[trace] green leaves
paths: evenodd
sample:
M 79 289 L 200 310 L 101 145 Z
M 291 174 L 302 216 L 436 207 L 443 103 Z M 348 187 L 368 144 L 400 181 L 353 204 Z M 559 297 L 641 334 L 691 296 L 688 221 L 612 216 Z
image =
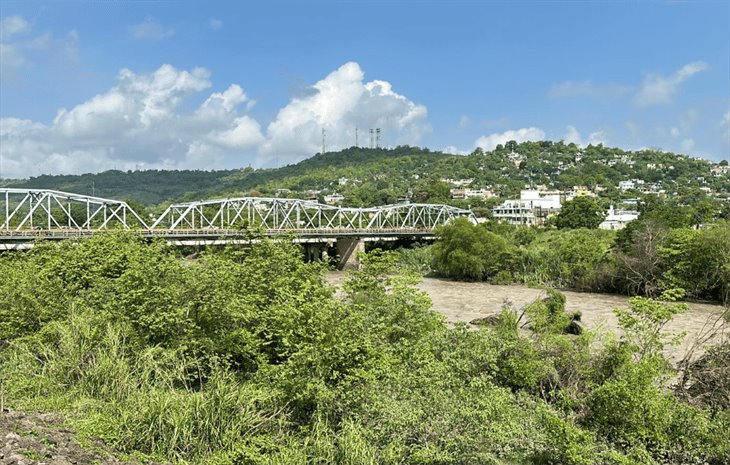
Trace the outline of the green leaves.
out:
M 596 229 L 606 216 L 605 210 L 596 202 L 588 196 L 579 196 L 574 199 L 563 204 L 559 212 L 553 221 L 556 227 L 560 229 L 577 229 L 581 228 L 592 229 Z
M 433 245 L 434 269 L 443 275 L 463 280 L 484 280 L 496 275 L 510 258 L 510 250 L 507 243 L 504 239 L 480 225 L 475 225 L 466 219 L 460 218 L 436 229 L 437 242 Z
M 629 346 L 639 362 L 646 357 L 654 357 L 659 355 L 666 344 L 678 344 L 683 335 L 667 335 L 662 332 L 663 328 L 675 315 L 687 311 L 689 307 L 687 303 L 672 304 L 668 302 L 684 297 L 684 291 L 674 289 L 664 293 L 661 300 L 642 297 L 633 297 L 629 299 L 629 305 L 627 309 L 617 308 L 613 310 L 618 319 L 619 325 L 624 331 L 622 341 Z
M 553 290 L 523 311 L 529 325 L 513 310 L 506 307 L 493 328 L 449 327 L 442 316 L 432 311 L 429 297 L 415 287 L 420 278 L 415 272 L 401 272 L 398 254 L 376 250 L 360 257 L 361 268 L 350 273 L 341 291 L 328 286 L 322 265 L 304 263 L 297 245 L 266 241 L 241 249 L 206 250 L 195 260 L 182 259 L 160 242 L 149 243 L 134 235 L 110 234 L 89 240 L 42 245 L 29 254 L 0 256 L 0 339 L 0 388 L 13 408 L 70 410 L 85 437 L 98 438 L 124 452 L 180 463 L 239 464 L 327 463 L 360 464 L 446 464 L 483 463 L 566 464 L 725 463 L 730 450 L 726 408 L 710 412 L 681 402 L 664 387 L 670 372 L 661 352 L 674 336 L 663 334 L 666 323 L 686 306 L 672 303 L 682 292 L 666 292 L 661 300 L 636 298 L 616 314 L 624 332 L 620 341 L 595 343 L 590 330 L 577 337 L 562 332 L 569 319 L 562 294 Z M 554 231 L 523 240 L 526 247 L 536 247 L 563 272 L 561 260 L 571 260 L 569 274 L 600 265 L 613 235 L 598 230 Z M 488 272 L 512 255 L 505 241 L 482 227 L 458 221 L 442 229 L 442 257 L 478 257 L 478 265 Z

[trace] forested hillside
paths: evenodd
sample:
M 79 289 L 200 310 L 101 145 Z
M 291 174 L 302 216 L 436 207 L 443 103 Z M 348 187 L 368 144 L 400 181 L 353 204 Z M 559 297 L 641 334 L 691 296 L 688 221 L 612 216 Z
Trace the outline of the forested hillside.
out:
M 466 156 L 451 155 L 415 147 L 401 146 L 391 149 L 372 149 L 352 147 L 341 151 L 316 155 L 299 163 L 276 169 L 244 169 L 221 171 L 114 171 L 76 176 L 41 176 L 9 183 L 17 187 L 50 188 L 122 199 L 131 199 L 148 206 L 159 205 L 174 200 L 187 200 L 236 195 L 254 195 L 322 198 L 326 194 L 338 193 L 344 196 L 343 205 L 361 206 L 392 203 L 400 201 L 466 203 L 452 200 L 449 192 L 453 185 L 442 180 L 471 180 L 469 187 L 489 189 L 499 197 L 514 196 L 526 185 L 543 185 L 551 189 L 565 189 L 580 185 L 599 191 L 601 196 L 612 201 L 637 193 L 620 191 L 617 186 L 620 181 L 639 180 L 669 195 L 696 197 L 708 193 L 721 198 L 730 192 L 730 175 L 717 168 L 728 165 L 726 161 L 716 165 L 709 161 L 661 151 L 647 150 L 632 152 L 600 145 L 581 148 L 573 144 L 542 142 L 509 143 L 488 152 L 478 149 Z M 479 205 L 481 201 L 470 199 L 469 203 Z

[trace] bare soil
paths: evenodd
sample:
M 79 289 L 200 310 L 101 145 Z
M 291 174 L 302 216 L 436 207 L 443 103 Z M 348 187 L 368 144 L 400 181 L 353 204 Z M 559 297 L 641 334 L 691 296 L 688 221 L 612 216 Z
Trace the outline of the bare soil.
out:
M 102 443 L 94 444 L 93 449 L 81 447 L 75 438 L 75 431 L 66 425 L 62 416 L 54 414 L 13 412 L 0 412 L 0 465 L 86 465 L 90 464 L 103 465 L 141 465 L 130 462 L 120 461 L 110 452 L 105 449 Z

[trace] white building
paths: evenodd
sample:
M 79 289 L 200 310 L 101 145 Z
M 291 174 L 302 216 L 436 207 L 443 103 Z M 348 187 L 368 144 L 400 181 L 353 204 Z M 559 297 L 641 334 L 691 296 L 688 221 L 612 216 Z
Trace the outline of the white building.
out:
M 620 181 L 618 186 L 620 190 L 624 191 L 629 190 L 635 189 L 635 183 L 632 179 L 628 181 Z
M 331 204 L 329 205 L 340 203 L 344 198 L 345 197 L 340 194 L 336 193 L 333 194 L 324 196 L 324 200 L 326 204 Z
M 459 199 L 480 198 L 485 200 L 489 198 L 496 196 L 492 191 L 485 189 L 459 189 L 455 188 L 450 190 L 451 195 L 452 199 Z
M 520 196 L 520 200 L 507 200 L 503 203 L 493 208 L 492 213 L 494 218 L 502 222 L 515 225 L 542 225 L 549 215 L 559 212 L 561 206 L 559 194 L 542 195 L 538 190 L 522 190 Z
M 622 229 L 631 221 L 638 219 L 639 215 L 638 211 L 624 210 L 615 210 L 612 204 L 608 210 L 608 214 L 604 221 L 599 225 L 599 229 L 614 230 Z

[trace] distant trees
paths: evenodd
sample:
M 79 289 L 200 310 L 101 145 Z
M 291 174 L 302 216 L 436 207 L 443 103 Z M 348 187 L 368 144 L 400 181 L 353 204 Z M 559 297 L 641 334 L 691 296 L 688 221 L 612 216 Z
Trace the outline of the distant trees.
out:
M 576 229 L 581 228 L 596 229 L 606 216 L 605 210 L 592 199 L 586 196 L 580 196 L 563 204 L 559 214 L 554 218 L 553 223 L 558 229 Z

